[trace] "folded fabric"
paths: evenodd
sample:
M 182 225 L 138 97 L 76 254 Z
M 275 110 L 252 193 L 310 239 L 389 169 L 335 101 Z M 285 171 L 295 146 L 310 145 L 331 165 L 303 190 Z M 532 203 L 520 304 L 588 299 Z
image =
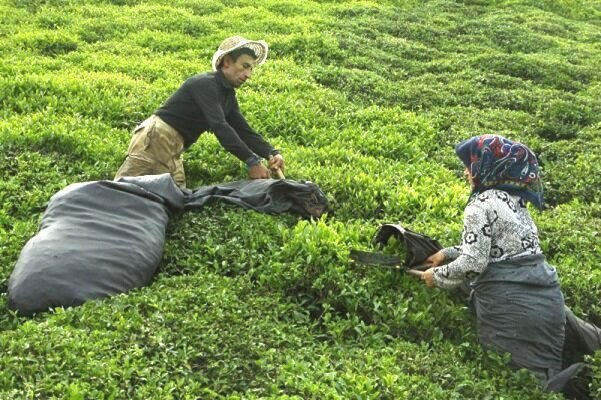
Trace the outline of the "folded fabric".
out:
M 288 179 L 258 179 L 230 182 L 217 185 L 201 187 L 191 191 L 187 191 L 184 201 L 185 210 L 199 209 L 208 203 L 214 201 L 225 201 L 247 209 L 251 209 L 265 213 L 276 214 L 287 212 L 291 212 L 306 218 L 318 218 L 327 210 L 328 202 L 325 195 L 318 186 L 311 182 L 306 181 L 300 182 Z

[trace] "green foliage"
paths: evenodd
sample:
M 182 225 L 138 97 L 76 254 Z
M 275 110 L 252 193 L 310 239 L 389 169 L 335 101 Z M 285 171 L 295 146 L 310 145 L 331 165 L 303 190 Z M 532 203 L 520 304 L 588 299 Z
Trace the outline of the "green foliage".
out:
M 28 32 L 17 34 L 14 38 L 18 45 L 26 49 L 39 52 L 43 55 L 50 56 L 56 56 L 77 50 L 78 46 L 76 37 L 70 34 L 66 34 L 59 31 L 38 31 L 34 32 Z
M 269 216 L 218 203 L 171 220 L 159 274 L 149 287 L 70 309 L 57 309 L 26 320 L 7 311 L 5 294 L 0 295 L 0 399 L 51 398 L 84 399 L 376 399 L 559 399 L 542 391 L 529 373 L 507 369 L 507 356 L 484 352 L 480 347 L 463 294 L 432 291 L 401 272 L 348 263 L 349 248 L 370 249 L 369 242 L 379 224 L 398 221 L 449 246 L 459 241 L 463 210 L 469 191 L 452 147 L 471 135 L 496 132 L 528 143 L 540 155 L 548 209 L 533 213 L 548 260 L 558 268 L 567 304 L 580 316 L 601 324 L 599 261 L 601 121 L 601 8 L 596 0 L 411 1 L 177 0 L 168 3 L 155 0 L 7 0 L 0 5 L 0 281 L 7 280 L 26 241 L 33 236 L 46 203 L 54 193 L 74 182 L 111 179 L 124 157 L 132 127 L 152 113 L 188 76 L 210 69 L 210 58 L 222 38 L 235 34 L 269 41 L 270 58 L 238 92 L 239 103 L 250 124 L 285 154 L 289 179 L 315 181 L 325 192 L 332 207 L 320 221 L 300 221 L 293 215 Z M 213 135 L 206 134 L 184 154 L 189 187 L 243 179 L 246 171 L 238 160 L 224 152 Z M 592 373 L 591 396 L 601 396 L 601 353 L 589 357 Z M 383 251 L 402 256 L 406 249 L 393 242 Z
M 601 144 L 589 140 L 577 138 L 573 140 L 564 140 L 541 144 L 540 154 L 544 169 L 546 185 L 546 201 L 552 205 L 567 202 L 574 198 L 589 204 L 599 204 L 601 200 L 600 193 L 593 188 L 601 186 L 601 179 L 595 166 L 601 162 Z

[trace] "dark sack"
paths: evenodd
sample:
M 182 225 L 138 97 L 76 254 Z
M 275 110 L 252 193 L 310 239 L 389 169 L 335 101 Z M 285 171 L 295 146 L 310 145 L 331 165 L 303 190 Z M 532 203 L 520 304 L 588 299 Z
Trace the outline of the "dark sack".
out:
M 410 230 L 398 224 L 382 224 L 372 239 L 372 245 L 377 246 L 384 246 L 393 235 L 399 242 L 404 243 L 406 251 L 405 267 L 409 268 L 420 267 L 429 256 L 442 249 L 438 241 L 427 236 Z
M 276 214 L 287 212 L 291 212 L 306 218 L 319 218 L 327 209 L 328 202 L 325 195 L 318 186 L 311 182 L 299 182 L 287 179 L 280 180 L 274 179 L 257 179 L 232 182 L 198 188 L 193 191 L 188 191 L 184 200 L 185 204 L 185 210 L 199 209 L 209 202 L 216 201 L 223 201 L 235 204 L 247 209 L 252 209 L 263 213 Z
M 68 307 L 78 305 L 89 299 L 100 298 L 125 292 L 131 289 L 147 285 L 152 279 L 162 257 L 166 226 L 172 213 L 181 211 L 183 207 L 183 193 L 174 183 L 169 174 L 124 178 L 119 181 L 101 181 L 72 184 L 54 195 L 51 199 L 41 221 L 38 233 L 29 240 L 23 249 L 8 282 L 8 307 L 26 315 L 58 306 Z

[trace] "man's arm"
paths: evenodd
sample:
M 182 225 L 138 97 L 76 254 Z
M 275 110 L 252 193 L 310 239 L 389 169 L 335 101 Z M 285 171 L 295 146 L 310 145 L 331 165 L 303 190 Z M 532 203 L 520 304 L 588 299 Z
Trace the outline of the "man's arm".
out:
M 201 80 L 195 85 L 191 87 L 192 96 L 195 102 L 205 117 L 209 126 L 209 129 L 213 132 L 220 143 L 226 150 L 248 165 L 249 167 L 258 163 L 260 159 L 239 136 L 237 132 L 226 119 L 220 100 L 219 90 L 216 82 L 209 80 Z
M 269 158 L 269 168 L 273 171 L 278 171 L 284 172 L 285 166 L 284 158 L 281 156 L 280 151 L 276 149 L 259 134 L 251 128 L 240 111 L 236 100 L 234 111 L 229 114 L 227 118 L 231 125 L 237 131 L 240 138 L 256 153 L 265 158 Z
M 241 113 L 236 102 L 236 108 L 228 115 L 227 120 L 236 131 L 241 140 L 245 142 L 245 144 L 257 154 L 264 158 L 269 158 L 270 155 L 280 154 L 278 150 L 277 150 L 259 134 L 251 128 L 244 117 Z

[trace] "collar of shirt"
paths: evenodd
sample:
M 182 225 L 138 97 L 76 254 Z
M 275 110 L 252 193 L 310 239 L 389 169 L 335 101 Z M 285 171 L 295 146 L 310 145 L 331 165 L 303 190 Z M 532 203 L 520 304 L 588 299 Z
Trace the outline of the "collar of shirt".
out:
M 227 80 L 225 76 L 221 70 L 219 70 L 214 73 L 214 74 L 218 83 L 226 89 L 230 89 L 233 90 L 233 88 L 229 81 Z

